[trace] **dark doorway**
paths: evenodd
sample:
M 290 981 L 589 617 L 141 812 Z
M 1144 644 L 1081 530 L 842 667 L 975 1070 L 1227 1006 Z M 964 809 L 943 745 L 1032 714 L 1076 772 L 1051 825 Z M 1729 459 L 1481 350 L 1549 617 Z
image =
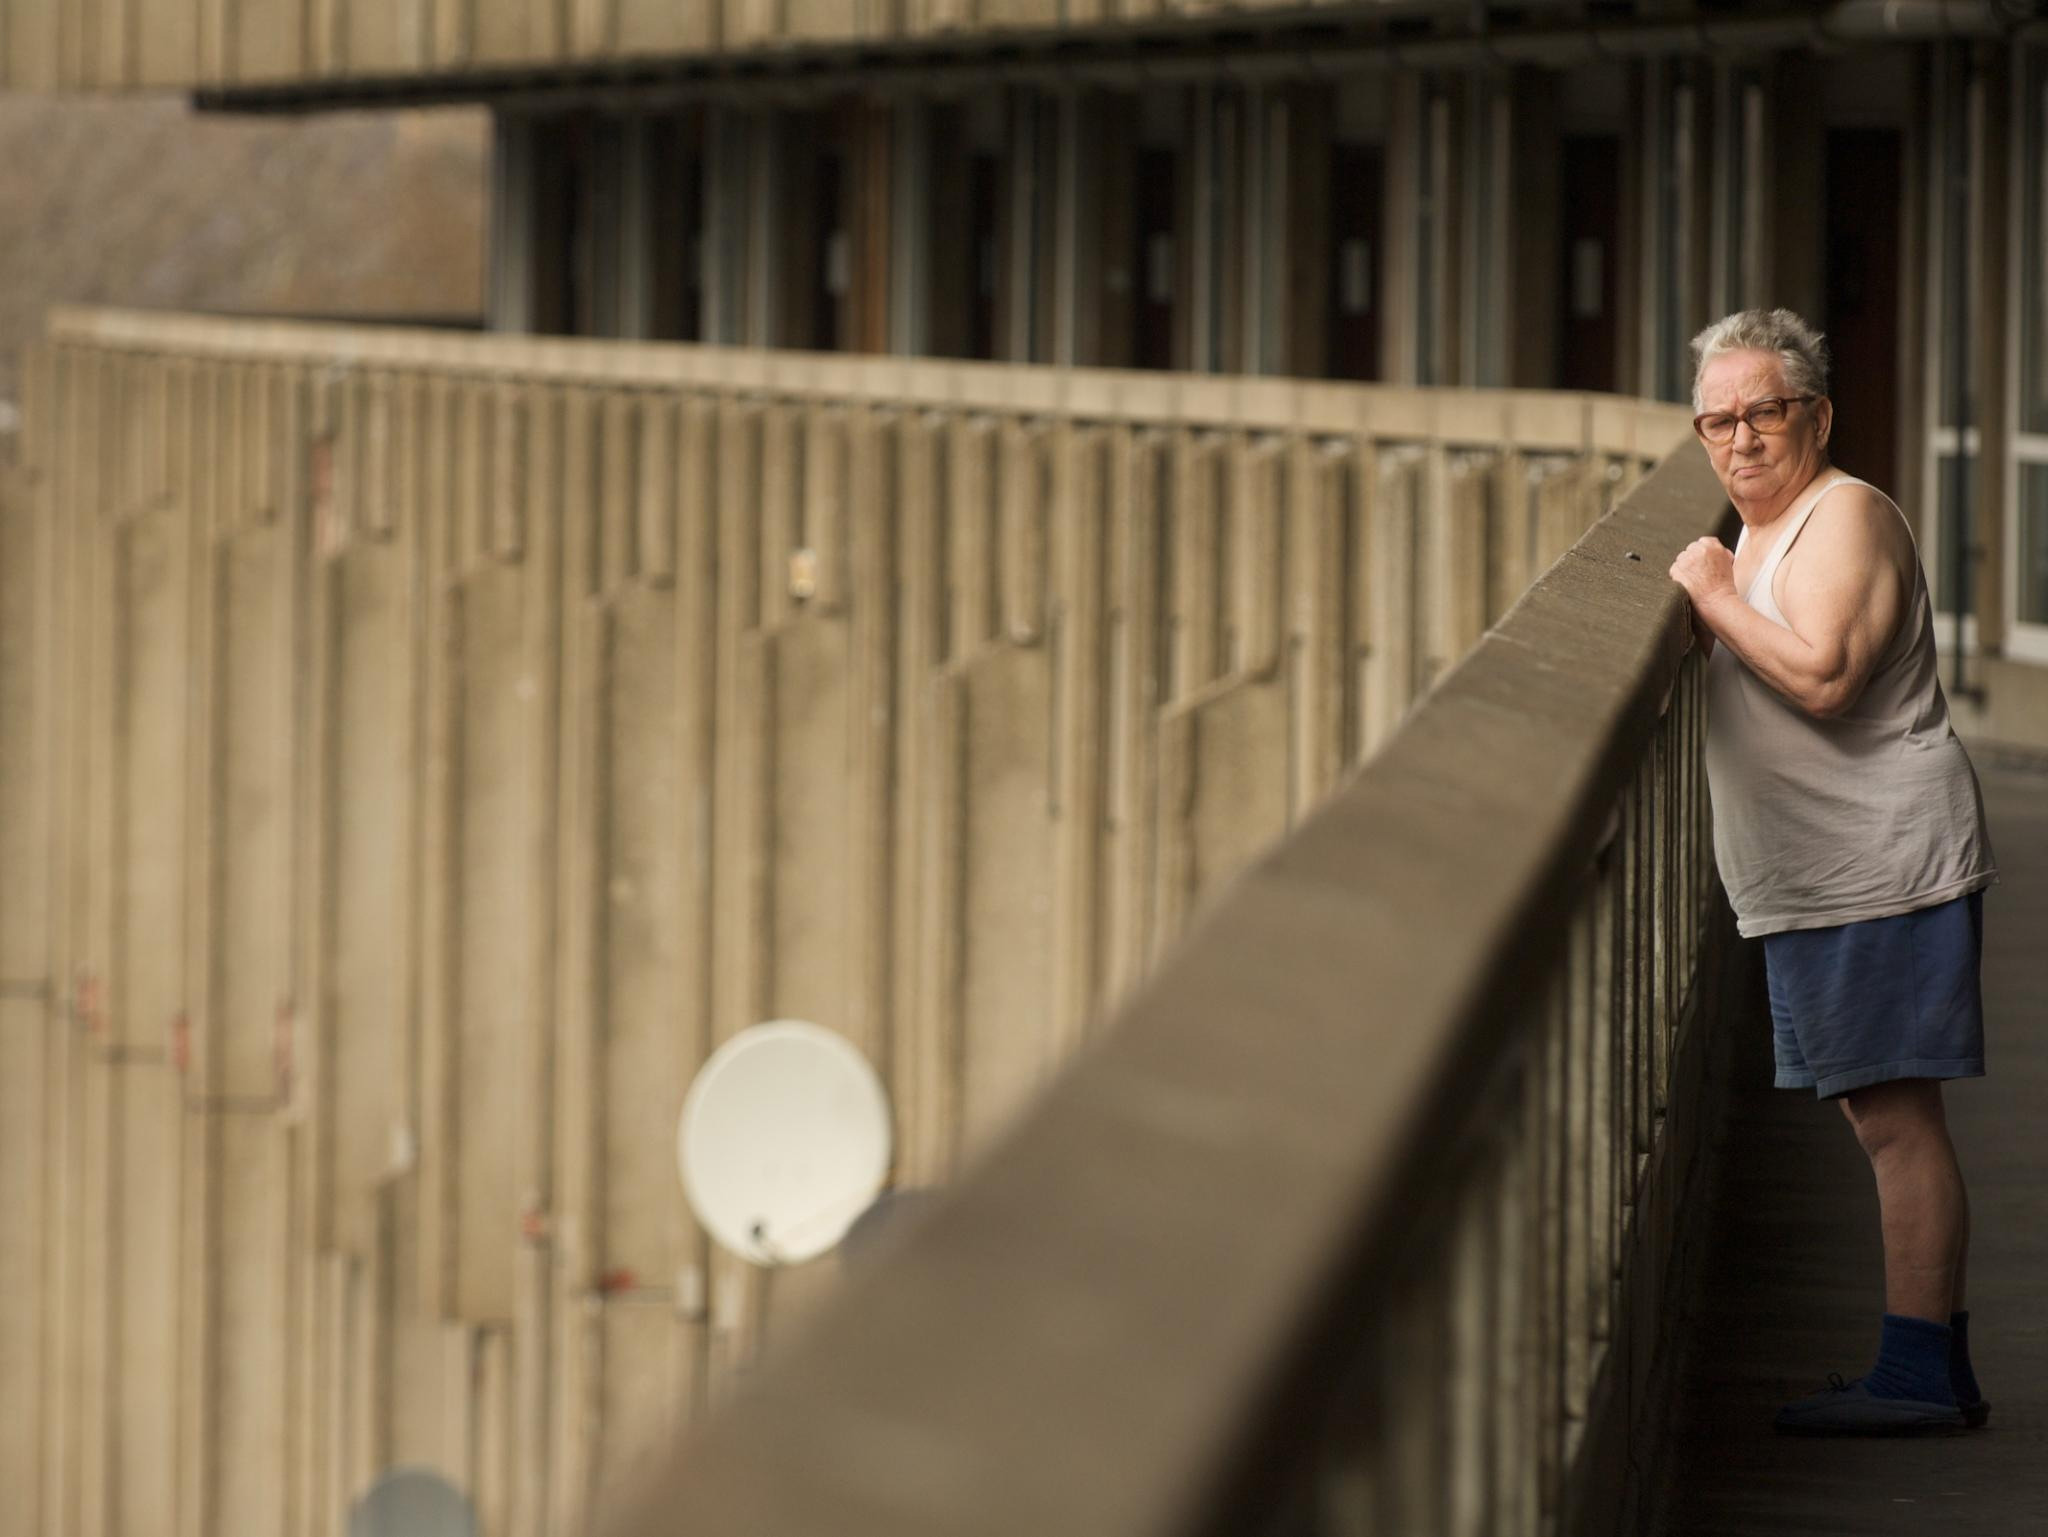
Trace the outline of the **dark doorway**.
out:
M 1566 136 L 1561 143 L 1561 195 L 1556 378 L 1561 389 L 1608 392 L 1616 389 L 1618 356 L 1617 302 L 1621 188 L 1619 139 L 1612 135 Z
M 693 112 L 657 120 L 651 132 L 650 177 L 651 294 L 650 335 L 651 339 L 697 341 L 703 334 L 703 235 L 704 171 L 701 115 Z
M 847 215 L 847 169 L 844 155 L 834 148 L 819 152 L 814 170 L 812 196 L 816 219 L 810 270 L 810 334 L 804 345 L 815 351 L 840 350 L 844 344 L 847 299 L 851 288 L 851 249 Z
M 1339 141 L 1331 146 L 1329 218 L 1330 262 L 1327 290 L 1328 375 L 1335 378 L 1375 380 L 1380 377 L 1380 314 L 1378 306 L 1379 263 L 1382 259 L 1383 150 L 1378 145 Z
M 1131 366 L 1142 368 L 1172 368 L 1176 287 L 1180 265 L 1176 248 L 1177 155 L 1171 148 L 1145 147 L 1139 152 L 1133 235 L 1132 271 L 1135 280 L 1132 310 Z
M 539 334 L 575 334 L 586 310 L 589 278 L 582 259 L 589 244 L 592 140 L 591 122 L 581 114 L 538 119 L 533 130 L 534 203 L 528 232 L 533 264 L 532 330 Z
M 1824 311 L 1821 321 L 1833 359 L 1830 392 L 1836 410 L 1829 448 L 1831 459 L 1847 470 L 1895 492 L 1900 463 L 1897 433 L 1897 392 L 1900 365 L 1898 318 L 1900 266 L 1902 139 L 1898 129 L 1830 129 L 1826 142 L 1825 177 Z

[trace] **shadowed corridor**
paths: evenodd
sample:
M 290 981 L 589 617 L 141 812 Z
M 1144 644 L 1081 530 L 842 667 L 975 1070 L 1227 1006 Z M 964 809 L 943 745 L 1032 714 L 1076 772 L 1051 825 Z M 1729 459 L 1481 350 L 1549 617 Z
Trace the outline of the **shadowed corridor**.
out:
M 1768 1028 L 1736 1046 L 1733 1093 L 1704 1276 L 1665 1467 L 1674 1535 L 1945 1533 L 2007 1537 L 2048 1530 L 2048 1313 L 2043 1306 L 2048 1250 L 2042 1171 L 2048 1160 L 2048 874 L 2048 776 L 1977 757 L 2001 882 L 1986 893 L 1984 971 L 1988 1076 L 1949 1088 L 1948 1114 L 1971 1199 L 1973 1231 L 1968 1280 L 1973 1363 L 1993 1412 L 1989 1426 L 1967 1435 L 1917 1439 L 1809 1439 L 1776 1435 L 1770 1419 L 1778 1403 L 1821 1387 L 1829 1370 L 1859 1376 L 1874 1357 L 1883 1292 L 1877 1200 L 1866 1163 L 1836 1105 L 1771 1088 Z

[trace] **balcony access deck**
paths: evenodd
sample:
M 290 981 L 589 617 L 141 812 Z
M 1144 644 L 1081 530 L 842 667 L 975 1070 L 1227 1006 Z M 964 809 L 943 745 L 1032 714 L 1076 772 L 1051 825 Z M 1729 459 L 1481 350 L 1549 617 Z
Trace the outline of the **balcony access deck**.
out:
M 1835 1107 L 1769 1088 L 1769 1045 L 1761 1030 L 1738 1053 L 1713 1230 L 1668 1459 L 1673 1493 L 1670 1537 L 1761 1537 L 1787 1533 L 1875 1537 L 1935 1530 L 1958 1537 L 2000 1537 L 2038 1529 L 2048 1514 L 2048 1460 L 2041 1455 L 2048 1418 L 2048 1329 L 2041 1316 L 2048 1252 L 2042 1177 L 2048 1149 L 2040 1107 L 2048 1100 L 2048 839 L 2048 773 L 1979 758 L 2001 883 L 1986 894 L 1984 973 L 1989 1077 L 1948 1090 L 1949 1118 L 1971 1196 L 1974 1229 L 1968 1276 L 1973 1356 L 1994 1414 L 1988 1428 L 1964 1437 L 1922 1441 L 1816 1442 L 1774 1435 L 1767 1411 L 1778 1399 L 1812 1392 L 1832 1369 L 1853 1377 L 1868 1364 L 1883 1303 L 1877 1205 L 1861 1155 Z

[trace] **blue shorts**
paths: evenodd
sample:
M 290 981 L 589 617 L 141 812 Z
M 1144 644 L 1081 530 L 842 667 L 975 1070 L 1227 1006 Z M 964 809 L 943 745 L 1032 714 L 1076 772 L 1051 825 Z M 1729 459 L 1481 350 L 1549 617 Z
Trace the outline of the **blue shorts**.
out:
M 1914 911 L 1836 926 L 1776 933 L 1764 937 L 1768 987 L 1773 1019 L 1777 1087 L 1812 1088 L 1825 1099 L 1880 1082 L 1911 1078 L 1949 1079 L 1984 1075 L 1983 1025 L 1979 977 L 1982 946 L 1982 891 Z

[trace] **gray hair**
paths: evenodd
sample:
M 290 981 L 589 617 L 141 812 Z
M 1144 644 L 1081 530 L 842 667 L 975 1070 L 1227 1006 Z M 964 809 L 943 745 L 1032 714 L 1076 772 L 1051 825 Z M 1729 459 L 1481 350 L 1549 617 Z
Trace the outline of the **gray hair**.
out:
M 1797 394 L 1820 396 L 1826 393 L 1831 359 L 1822 333 L 1796 313 L 1786 308 L 1769 310 L 1754 309 L 1735 312 L 1707 326 L 1690 343 L 1696 364 L 1692 393 L 1695 412 L 1703 409 L 1699 382 L 1707 363 L 1714 357 L 1729 352 L 1751 350 L 1773 352 L 1781 359 L 1787 386 Z

